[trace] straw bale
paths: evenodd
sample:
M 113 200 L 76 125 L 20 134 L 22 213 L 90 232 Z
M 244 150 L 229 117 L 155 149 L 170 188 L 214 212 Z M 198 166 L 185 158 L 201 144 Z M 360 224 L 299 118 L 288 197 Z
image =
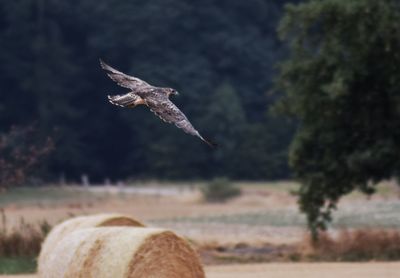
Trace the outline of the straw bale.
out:
M 65 221 L 58 225 L 54 227 L 46 238 L 42 245 L 41 251 L 38 260 L 38 272 L 41 273 L 41 267 L 47 259 L 49 255 L 53 251 L 56 246 L 64 237 L 73 232 L 81 229 L 97 227 L 110 226 L 128 226 L 143 227 L 144 225 L 138 221 L 133 219 L 129 216 L 118 214 L 95 214 L 97 215 L 82 216 L 73 218 Z
M 46 278 L 119 278 L 204 278 L 205 275 L 198 256 L 185 240 L 168 230 L 151 228 L 117 227 L 102 227 L 100 228 L 90 228 L 77 231 L 66 236 L 56 247 L 50 255 L 45 263 L 41 277 Z

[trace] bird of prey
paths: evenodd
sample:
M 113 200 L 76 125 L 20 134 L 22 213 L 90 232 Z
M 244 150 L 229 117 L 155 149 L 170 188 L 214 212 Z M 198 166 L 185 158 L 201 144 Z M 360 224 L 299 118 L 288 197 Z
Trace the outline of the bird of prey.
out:
M 109 102 L 115 105 L 129 108 L 133 108 L 139 105 L 146 105 L 154 113 L 165 122 L 174 124 L 185 132 L 191 135 L 196 136 L 206 143 L 211 147 L 215 147 L 217 145 L 202 137 L 200 134 L 193 126 L 183 113 L 169 98 L 170 95 L 178 95 L 177 91 L 171 88 L 155 87 L 140 79 L 123 73 L 115 69 L 108 65 L 100 59 L 100 66 L 106 71 L 108 76 L 120 86 L 130 90 L 128 93 L 120 95 L 109 95 L 108 98 Z

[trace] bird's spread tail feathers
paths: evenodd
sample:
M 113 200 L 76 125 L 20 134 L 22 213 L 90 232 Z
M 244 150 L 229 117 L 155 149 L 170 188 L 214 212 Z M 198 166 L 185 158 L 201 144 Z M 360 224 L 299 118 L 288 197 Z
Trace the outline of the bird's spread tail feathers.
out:
M 131 98 L 133 97 L 129 95 L 108 95 L 108 99 L 110 103 L 121 107 L 130 107 L 134 106 L 134 104 L 135 98 Z

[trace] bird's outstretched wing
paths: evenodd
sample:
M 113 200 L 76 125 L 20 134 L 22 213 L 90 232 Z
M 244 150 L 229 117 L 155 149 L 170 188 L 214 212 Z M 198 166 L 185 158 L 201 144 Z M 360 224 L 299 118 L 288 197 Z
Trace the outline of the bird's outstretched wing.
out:
M 131 76 L 125 74 L 115 69 L 108 65 L 100 59 L 100 64 L 102 68 L 106 71 L 108 76 L 120 86 L 126 88 L 133 90 L 133 91 L 142 90 L 152 86 L 150 85 L 146 82 L 138 78 Z
M 161 119 L 165 122 L 174 124 L 176 126 L 181 129 L 185 132 L 191 135 L 196 136 L 212 147 L 216 147 L 217 145 L 204 138 L 199 133 L 193 126 L 181 110 L 173 103 L 167 98 L 161 98 L 157 101 L 147 100 L 147 104 L 152 112 L 154 113 Z

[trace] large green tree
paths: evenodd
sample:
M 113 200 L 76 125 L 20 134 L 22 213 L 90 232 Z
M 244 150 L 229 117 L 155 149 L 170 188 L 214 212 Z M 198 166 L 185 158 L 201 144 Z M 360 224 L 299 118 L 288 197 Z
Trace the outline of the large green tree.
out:
M 278 105 L 282 109 L 299 120 L 299 126 L 290 150 L 290 164 L 301 183 L 299 198 L 301 210 L 307 214 L 308 223 L 315 236 L 320 228 L 325 228 L 340 197 L 354 190 L 360 190 L 368 194 L 373 193 L 375 184 L 383 179 L 399 176 L 400 164 L 400 3 L 394 0 L 377 1 L 373 0 L 331 0 L 319 1 L 315 0 L 297 5 L 288 5 L 279 29 L 282 38 L 289 42 L 291 49 L 290 56 L 282 63 L 279 84 L 281 90 L 285 92 L 285 96 Z

